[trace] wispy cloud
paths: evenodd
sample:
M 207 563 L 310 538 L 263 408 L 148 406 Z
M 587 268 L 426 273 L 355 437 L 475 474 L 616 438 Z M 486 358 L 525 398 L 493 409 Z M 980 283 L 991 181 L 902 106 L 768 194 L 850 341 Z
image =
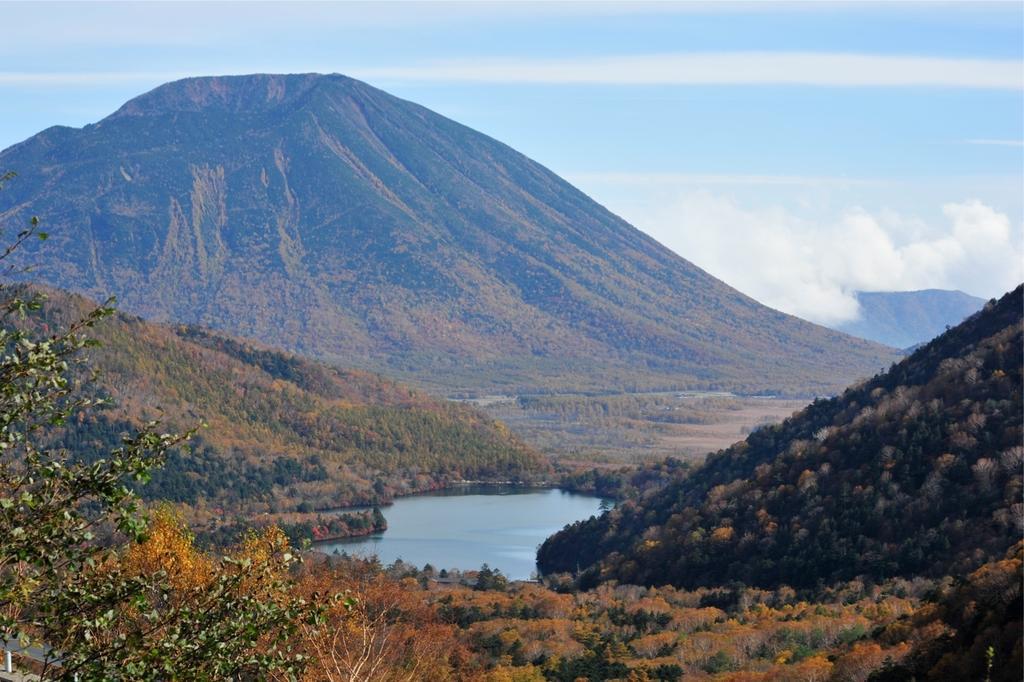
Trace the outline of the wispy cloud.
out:
M 638 173 L 626 172 L 569 172 L 564 175 L 569 181 L 579 184 L 605 184 L 648 187 L 654 185 L 670 186 L 699 186 L 722 185 L 751 186 L 848 186 L 877 184 L 881 181 L 859 178 L 820 176 L 733 174 L 702 174 L 642 172 Z
M 86 72 L 8 72 L 0 71 L 0 86 L 46 87 L 93 86 L 101 85 L 145 83 L 161 83 L 187 77 L 192 74 L 177 72 L 96 71 Z
M 801 52 L 721 52 L 717 53 L 677 53 L 558 59 L 465 59 L 441 61 L 413 66 L 396 66 L 361 69 L 356 72 L 360 77 L 420 81 L 561 84 L 660 85 L 801 85 L 847 87 L 884 87 L 911 86 L 1024 90 L 1024 71 L 1015 60 L 978 59 Z
M 110 46 L 129 47 L 145 52 L 158 47 L 196 51 L 261 44 L 293 48 L 296 43 L 317 44 L 323 40 L 336 40 L 346 32 L 384 30 L 392 40 L 395 31 L 414 31 L 418 34 L 441 27 L 479 27 L 479 32 L 490 32 L 510 22 L 576 21 L 582 18 L 615 18 L 620 16 L 669 15 L 737 15 L 769 11 L 793 14 L 836 11 L 884 12 L 885 4 L 807 0 L 791 2 L 734 1 L 674 2 L 637 0 L 588 2 L 573 0 L 518 1 L 354 0 L 343 2 L 292 0 L 285 2 L 253 2 L 249 0 L 209 1 L 197 2 L 3 2 L 3 20 L 0 24 L 0 55 L 10 60 L 55 51 L 107 50 Z
M 1020 147 L 1024 147 L 1024 140 L 1012 139 L 971 139 L 965 141 L 967 144 L 993 146 Z
M 725 52 L 719 53 L 658 54 L 564 59 L 507 58 L 446 60 L 412 66 L 354 67 L 345 70 L 345 74 L 368 80 L 543 84 L 644 85 L 801 85 L 835 87 L 885 87 L 908 86 L 985 89 L 1024 90 L 1024 69 L 1014 60 L 966 59 L 797 52 Z M 108 71 L 0 71 L 0 85 L 54 87 L 161 82 L 196 75 L 182 72 Z M 1022 146 L 1021 140 L 967 140 L 972 144 Z M 249 73 L 267 70 L 256 65 L 244 69 L 235 64 L 230 73 Z M 305 69 L 332 72 L 336 68 Z

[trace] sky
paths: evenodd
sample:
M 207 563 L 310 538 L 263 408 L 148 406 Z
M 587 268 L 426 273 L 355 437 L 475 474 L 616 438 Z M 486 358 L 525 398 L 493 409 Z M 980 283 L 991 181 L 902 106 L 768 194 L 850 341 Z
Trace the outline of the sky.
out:
M 261 72 L 340 72 L 409 99 L 505 142 L 571 181 L 600 203 L 714 275 L 769 306 L 829 325 L 858 317 L 855 292 L 949 288 L 990 299 L 1024 280 L 1024 3 L 772 2 L 727 3 L 381 2 L 366 3 L 242 2 L 0 3 L 0 149 L 53 125 L 81 126 L 99 120 L 136 95 L 180 77 Z

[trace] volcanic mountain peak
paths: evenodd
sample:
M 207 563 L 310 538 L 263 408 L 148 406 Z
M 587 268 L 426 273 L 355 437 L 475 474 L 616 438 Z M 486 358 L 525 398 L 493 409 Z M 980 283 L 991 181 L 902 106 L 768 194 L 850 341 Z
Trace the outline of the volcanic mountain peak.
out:
M 308 73 L 283 75 L 275 74 L 259 74 L 236 76 L 194 77 L 166 83 L 129 101 L 103 121 L 109 121 L 128 116 L 165 115 L 184 112 L 214 111 L 249 114 L 272 110 L 293 103 L 315 88 L 327 86 L 343 89 L 358 86 L 359 82 L 339 74 L 322 74 Z
M 495 140 L 416 105 L 342 75 L 200 77 L 170 83 L 126 103 L 117 113 L 81 130 L 52 129 L 0 153 L 0 166 L 20 174 L 0 195 L 0 219 L 6 223 L 40 215 L 52 237 L 44 249 L 26 255 L 39 265 L 33 277 L 97 297 L 116 293 L 127 310 L 153 318 L 212 326 L 306 354 L 383 371 L 445 390 L 590 390 L 686 387 L 797 393 L 826 393 L 893 360 L 889 351 L 763 307 L 647 237 L 547 169 Z

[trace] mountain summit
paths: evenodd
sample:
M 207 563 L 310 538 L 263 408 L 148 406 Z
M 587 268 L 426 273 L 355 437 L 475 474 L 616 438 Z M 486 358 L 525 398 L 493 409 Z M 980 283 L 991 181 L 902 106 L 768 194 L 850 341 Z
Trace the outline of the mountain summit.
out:
M 615 216 L 555 174 L 503 144 L 424 108 L 344 76 L 307 74 L 196 78 L 169 83 L 132 100 L 98 123 L 79 129 L 53 127 L 0 153 L 0 168 L 20 173 L 0 194 L 1 224 L 18 226 L 37 214 L 53 238 L 39 250 L 25 250 L 38 280 L 94 296 L 118 295 L 122 308 L 149 318 L 208 325 L 330 361 L 382 370 L 445 390 L 593 389 L 660 387 L 815 393 L 830 392 L 894 359 L 888 350 L 771 310 L 727 286 Z

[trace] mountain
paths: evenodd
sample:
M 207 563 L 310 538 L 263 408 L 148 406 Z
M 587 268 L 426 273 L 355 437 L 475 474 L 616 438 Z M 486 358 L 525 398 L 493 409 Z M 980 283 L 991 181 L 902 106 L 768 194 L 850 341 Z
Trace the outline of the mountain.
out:
M 758 587 L 811 587 L 864 576 L 875 581 L 896 576 L 963 576 L 986 560 L 999 560 L 1024 529 L 1024 506 L 1022 502 L 1022 314 L 1024 298 L 1020 287 L 934 340 L 889 370 L 829 400 L 818 400 L 783 423 L 754 431 L 745 441 L 710 456 L 702 467 L 637 500 L 627 501 L 609 513 L 568 527 L 542 544 L 537 560 L 544 573 L 583 570 L 582 584 L 614 579 L 624 583 L 667 584 L 686 587 L 722 585 L 735 581 Z
M 115 293 L 126 311 L 157 320 L 204 325 L 335 363 L 377 370 L 446 392 L 486 389 L 494 392 L 557 389 L 713 388 L 749 392 L 826 394 L 895 360 L 892 351 L 766 308 L 717 280 L 621 220 L 550 171 L 511 148 L 419 106 L 338 74 L 194 78 L 170 83 L 132 100 L 104 120 L 80 129 L 53 127 L 0 153 L 0 167 L 21 174 L 0 193 L 0 222 L 16 226 L 37 214 L 52 237 L 43 249 L 24 248 L 22 262 L 36 264 L 32 278 L 98 298 Z
M 860 309 L 860 317 L 852 321 L 836 325 L 836 330 L 893 347 L 907 349 L 929 340 L 978 311 L 984 304 L 985 300 L 957 291 L 929 289 L 928 290 L 897 292 L 860 292 L 856 294 Z
M 90 334 L 102 344 L 89 352 L 89 368 L 100 372 L 90 391 L 112 402 L 106 409 L 89 411 L 70 421 L 54 442 L 88 461 L 120 445 L 120 435 L 156 419 L 168 430 L 183 431 L 205 423 L 196 436 L 191 453 L 175 452 L 140 492 L 146 498 L 181 503 L 197 510 L 212 509 L 241 514 L 293 512 L 386 501 L 396 495 L 433 489 L 461 479 L 522 480 L 548 474 L 548 460 L 513 437 L 504 426 L 467 406 L 437 399 L 369 373 L 335 368 L 196 327 L 158 325 L 123 313 L 97 324 Z M 67 327 L 95 304 L 81 297 L 52 291 L 40 317 L 28 319 L 42 330 Z

